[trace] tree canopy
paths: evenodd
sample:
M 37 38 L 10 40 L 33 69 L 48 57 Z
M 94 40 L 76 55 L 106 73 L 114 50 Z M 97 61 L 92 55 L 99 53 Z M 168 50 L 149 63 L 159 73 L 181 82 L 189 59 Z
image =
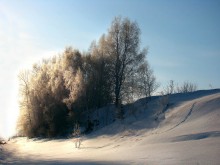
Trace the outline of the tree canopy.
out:
M 147 49 L 140 49 L 140 30 L 137 23 L 127 18 L 116 17 L 112 22 L 110 27 L 107 33 L 102 35 L 98 41 L 93 41 L 88 51 L 83 53 L 78 50 L 68 46 L 63 53 L 48 59 L 44 59 L 41 63 L 34 64 L 31 70 L 21 71 L 19 75 L 20 85 L 20 112 L 19 128 L 21 134 L 30 137 L 34 137 L 38 136 L 49 137 L 60 136 L 68 134 L 73 128 L 74 122 L 88 127 L 89 118 L 95 109 L 111 104 L 115 104 L 115 112 L 118 118 L 123 118 L 123 112 L 120 106 L 125 103 L 130 102 L 142 96 L 150 96 L 156 90 L 156 79 L 146 59 Z

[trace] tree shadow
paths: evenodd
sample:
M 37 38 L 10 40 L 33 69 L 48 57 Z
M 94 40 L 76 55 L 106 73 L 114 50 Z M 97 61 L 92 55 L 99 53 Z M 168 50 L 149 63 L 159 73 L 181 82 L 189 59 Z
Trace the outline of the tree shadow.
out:
M 211 138 L 220 137 L 220 131 L 212 131 L 210 132 L 206 132 L 194 134 L 190 134 L 174 137 L 176 138 L 173 138 L 172 142 L 177 142 L 186 141 L 195 140 L 199 140 L 208 138 L 213 137 Z
M 6 147 L 2 146 L 0 146 L 0 164 L 4 164 L 9 163 L 15 158 L 15 155 L 16 151 L 15 150 L 11 151 L 7 150 Z M 6 145 L 8 145 L 7 143 Z
M 3 162 L 3 164 L 9 164 L 26 165 L 32 164 L 37 165 L 69 165 L 126 165 L 126 164 L 128 165 L 129 163 L 113 161 L 102 161 L 86 160 L 55 160 L 57 159 L 51 160 L 43 160 L 33 159 L 35 160 L 20 158 L 22 159 L 16 159 L 6 162 L 8 161 Z M 1 160 L 0 163 L 1 165 Z

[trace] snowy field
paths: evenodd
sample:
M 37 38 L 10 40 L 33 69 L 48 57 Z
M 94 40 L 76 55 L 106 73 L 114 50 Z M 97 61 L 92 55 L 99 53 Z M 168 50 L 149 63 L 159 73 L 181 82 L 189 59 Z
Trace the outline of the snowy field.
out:
M 117 121 L 90 134 L 82 137 L 82 143 L 80 149 L 75 148 L 74 139 L 59 139 L 53 140 L 39 139 L 16 138 L 11 140 L 4 145 L 1 145 L 0 154 L 0 164 L 56 164 L 99 165 L 103 164 L 112 165 L 116 164 L 153 165 L 175 165 L 179 164 L 188 165 L 220 165 L 220 90 L 208 90 L 206 91 L 199 91 L 191 93 L 181 94 L 174 94 L 169 97 L 169 105 L 165 112 L 160 114 L 161 107 L 159 103 L 160 97 L 154 97 L 146 106 L 145 99 L 139 100 L 131 106 L 124 108 L 127 111 L 125 120 L 121 121 Z

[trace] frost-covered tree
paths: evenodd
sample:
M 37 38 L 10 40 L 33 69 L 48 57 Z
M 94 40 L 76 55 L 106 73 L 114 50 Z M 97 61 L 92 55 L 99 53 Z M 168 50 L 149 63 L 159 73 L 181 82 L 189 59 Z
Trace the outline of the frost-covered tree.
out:
M 31 109 L 32 105 L 31 100 L 31 95 L 30 88 L 31 90 L 30 77 L 30 72 L 27 70 L 23 71 L 21 71 L 18 76 L 20 84 L 19 83 L 20 89 L 19 88 L 20 101 L 19 99 L 20 109 L 21 110 L 20 115 L 22 116 L 22 120 L 20 117 L 20 120 L 18 122 L 18 126 L 20 131 L 24 134 L 26 134 L 26 131 L 28 134 L 32 134 L 31 133 L 33 122 L 32 120 L 33 116 Z
M 42 136 L 47 137 L 51 137 L 63 135 L 67 133 L 73 129 L 72 123 L 78 123 L 82 126 L 85 126 L 93 112 L 100 107 L 113 103 L 115 104 L 118 117 L 123 119 L 122 103 L 128 102 L 132 102 L 134 98 L 138 98 L 139 87 L 144 89 L 143 83 L 145 81 L 139 81 L 138 77 L 143 77 L 146 70 L 147 70 L 149 75 L 148 93 L 149 96 L 154 90 L 155 78 L 151 69 L 147 69 L 140 69 L 143 64 L 147 51 L 140 49 L 140 30 L 136 22 L 133 22 L 127 18 L 116 17 L 113 21 L 107 34 L 101 36 L 98 42 L 93 41 L 88 52 L 82 53 L 78 50 L 71 47 L 67 47 L 62 54 L 47 59 L 43 59 L 40 63 L 34 64 L 32 68 L 26 72 L 22 72 L 19 76 L 20 80 L 20 91 L 21 95 L 20 108 L 21 112 L 20 119 L 20 132 L 24 135 L 31 137 Z
M 113 94 L 112 96 L 113 90 L 113 81 L 111 77 L 111 66 L 110 62 L 111 58 L 108 54 L 106 37 L 103 35 L 98 42 L 98 43 L 93 42 L 90 48 L 89 54 L 90 58 L 89 57 L 88 63 L 91 67 L 88 69 L 84 69 L 90 71 L 90 73 L 88 76 L 89 81 L 89 85 L 92 85 L 93 91 L 93 102 L 95 103 L 95 107 L 99 108 L 102 106 L 112 102 L 113 98 Z
M 138 69 L 138 78 L 137 78 L 139 90 L 141 95 L 143 95 L 148 98 L 150 98 L 155 91 L 156 91 L 159 86 L 158 81 L 157 83 L 156 78 L 154 74 L 153 75 L 153 71 L 150 67 L 149 63 L 146 60 Z
M 146 53 L 145 51 L 140 51 L 140 30 L 137 23 L 132 21 L 127 18 L 122 19 L 121 17 L 116 17 L 113 21 L 109 30 L 106 36 L 107 36 L 107 44 L 108 44 L 107 48 L 108 54 L 111 58 L 111 62 L 112 68 L 111 66 L 112 76 L 110 77 L 113 81 L 114 95 L 114 102 L 117 108 L 115 109 L 120 109 L 120 103 L 124 101 L 123 93 L 126 93 L 122 91 L 124 91 L 128 89 L 129 80 L 132 75 L 137 71 L 136 69 L 143 60 L 144 60 Z
M 177 86 L 176 92 L 177 91 L 179 93 L 184 93 L 196 91 L 198 87 L 195 83 L 190 83 L 192 82 L 185 81 L 181 86 Z

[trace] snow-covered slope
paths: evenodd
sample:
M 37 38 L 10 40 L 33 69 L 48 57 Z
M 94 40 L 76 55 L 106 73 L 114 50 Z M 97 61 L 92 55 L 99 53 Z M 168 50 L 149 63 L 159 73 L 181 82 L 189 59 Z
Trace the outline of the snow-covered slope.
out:
M 46 139 L 38 140 L 34 139 L 18 138 L 11 140 L 8 144 L 4 145 L 3 151 L 1 151 L 0 159 L 0 163 L 30 164 L 121 164 L 181 164 L 220 164 L 220 90 L 210 90 L 206 91 L 199 91 L 191 93 L 171 95 L 168 100 L 168 105 L 164 113 L 160 113 L 162 108 L 160 104 L 160 97 L 154 97 L 146 104 L 146 99 L 141 99 L 131 105 L 125 106 L 126 118 L 122 121 L 117 121 L 89 135 L 83 137 L 82 145 L 80 149 L 76 149 L 74 143 L 74 139 L 44 140 Z

